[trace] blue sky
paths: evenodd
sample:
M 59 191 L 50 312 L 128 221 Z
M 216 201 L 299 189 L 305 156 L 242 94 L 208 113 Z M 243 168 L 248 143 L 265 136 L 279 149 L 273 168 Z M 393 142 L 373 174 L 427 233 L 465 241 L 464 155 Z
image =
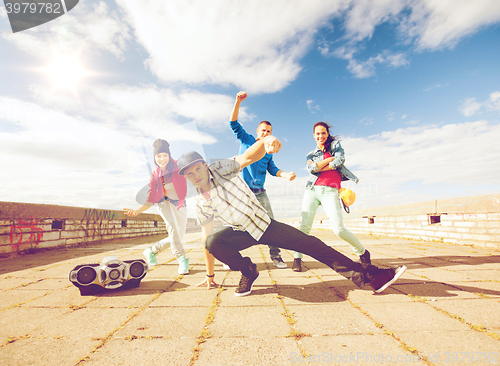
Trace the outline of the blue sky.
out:
M 328 121 L 346 150 L 346 166 L 360 178 L 360 184 L 345 184 L 358 194 L 354 209 L 447 198 L 499 193 L 500 127 L 500 3 L 495 0 L 273 1 L 81 1 L 70 13 L 37 28 L 12 34 L 4 6 L 0 6 L 0 188 L 0 200 L 113 209 L 136 207 L 135 194 L 149 179 L 143 151 L 158 137 L 171 141 L 174 158 L 191 149 L 199 150 L 209 159 L 230 157 L 238 152 L 238 144 L 227 123 L 237 91 L 244 90 L 250 95 L 243 103 L 239 119 L 250 134 L 263 119 L 273 122 L 274 133 L 285 145 L 274 160 L 283 171 L 295 171 L 298 177 L 293 183 L 269 176 L 266 185 L 276 217 L 299 216 L 306 178 L 305 155 L 315 147 L 311 126 L 318 121 Z

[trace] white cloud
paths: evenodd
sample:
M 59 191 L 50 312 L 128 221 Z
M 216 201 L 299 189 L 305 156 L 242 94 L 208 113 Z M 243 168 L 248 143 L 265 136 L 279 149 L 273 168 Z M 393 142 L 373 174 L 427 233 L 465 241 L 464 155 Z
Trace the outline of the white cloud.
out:
M 407 37 L 416 38 L 416 45 L 419 50 L 434 50 L 454 46 L 463 38 L 476 32 L 485 26 L 496 23 L 500 21 L 500 2 L 493 0 L 477 0 L 473 1 L 465 0 L 421 0 L 413 3 L 411 15 L 403 22 L 401 30 Z
M 47 89 L 40 86 L 32 86 L 32 90 L 37 101 L 47 107 L 58 109 L 91 120 L 95 120 L 127 130 L 131 133 L 142 135 L 155 136 L 158 131 L 169 127 L 173 127 L 186 122 L 196 122 L 199 126 L 214 130 L 219 130 L 227 127 L 230 112 L 234 103 L 234 99 L 226 95 L 210 93 L 203 93 L 193 90 L 185 90 L 178 92 L 151 84 L 135 86 L 120 84 L 118 85 L 90 85 L 83 87 L 78 98 L 62 93 L 52 93 Z M 246 112 L 246 107 L 241 107 L 239 119 L 243 121 L 252 119 L 254 116 Z M 205 133 L 204 138 L 205 143 L 215 143 L 216 141 L 213 137 Z M 185 140 L 189 136 L 183 136 Z
M 400 36 L 409 41 L 415 40 L 417 49 L 422 50 L 433 50 L 448 47 L 452 47 L 463 38 L 478 31 L 482 27 L 496 23 L 500 21 L 500 3 L 496 0 L 479 0 L 475 1 L 465 0 L 382 0 L 378 1 L 362 0 L 353 1 L 345 14 L 346 38 L 353 43 L 365 41 L 371 38 L 377 26 L 387 22 L 398 25 Z
M 362 119 L 358 122 L 361 124 L 365 126 L 373 124 L 373 119 L 371 118 L 366 118 L 366 117 Z
M 2 181 L 1 193 L 3 200 L 36 203 L 50 203 L 92 207 L 110 206 L 114 201 L 114 197 L 120 197 L 126 190 L 127 196 L 134 197 L 130 189 L 125 188 L 129 176 L 124 174 L 128 163 L 124 154 L 131 143 L 131 139 L 120 132 L 101 125 L 66 115 L 60 112 L 44 108 L 32 103 L 0 96 L 0 120 L 10 122 L 18 127 L 14 132 L 0 131 L 0 155 L 3 168 L 0 174 L 0 181 Z
M 43 59 L 51 58 L 53 53 L 62 51 L 66 54 L 93 54 L 103 50 L 110 53 L 119 59 L 123 59 L 124 52 L 130 39 L 129 26 L 121 20 L 116 12 L 110 9 L 104 1 L 94 1 L 89 4 L 81 2 L 70 12 L 52 21 L 24 32 L 13 33 L 4 33 L 2 37 L 24 51 Z
M 298 62 L 308 50 L 318 28 L 325 24 L 329 17 L 337 12 L 344 2 L 340 1 L 317 1 L 313 3 L 301 1 L 226 1 L 138 2 L 134 0 L 119 0 L 118 2 L 127 13 L 138 40 L 150 54 L 146 62 L 147 67 L 164 82 L 178 82 L 192 84 L 211 84 L 234 85 L 251 93 L 262 92 L 271 93 L 282 89 L 296 78 L 301 69 Z
M 459 110 L 464 116 L 469 117 L 475 114 L 481 107 L 481 103 L 477 102 L 475 98 L 469 98 L 465 100 L 464 100 L 459 108 Z
M 311 113 L 315 114 L 315 112 L 320 110 L 321 109 L 319 105 L 315 105 L 314 102 L 314 100 L 307 100 L 306 102 L 308 109 Z
M 434 89 L 441 88 L 441 87 L 449 85 L 449 83 L 441 84 L 438 83 L 433 86 L 423 89 L 424 92 L 426 92 Z
M 394 68 L 408 65 L 409 63 L 404 53 L 393 54 L 388 50 L 383 51 L 383 52 L 371 57 L 365 61 L 360 61 L 355 58 L 355 54 L 359 51 L 356 47 L 348 46 L 342 46 L 330 53 L 334 56 L 348 61 L 347 69 L 357 78 L 366 78 L 374 76 L 375 74 L 376 67 L 382 65 L 386 65 Z
M 414 127 L 385 132 L 366 138 L 347 138 L 341 141 L 347 153 L 346 166 L 353 167 L 358 176 L 365 182 L 373 182 L 389 191 L 408 182 L 419 182 L 423 185 L 438 184 L 449 184 L 459 186 L 468 186 L 476 184 L 492 184 L 497 185 L 500 180 L 500 171 L 496 168 L 500 157 L 500 148 L 496 139 L 500 134 L 500 125 L 490 123 L 486 121 L 479 121 L 461 124 L 451 124 L 442 126 Z
M 6 97 L 0 97 L 0 118 L 18 126 L 19 130 L 15 132 L 2 132 L 0 147 L 4 154 L 10 154 L 14 156 L 22 155 L 30 159 L 47 159 L 53 163 L 56 161 L 67 168 L 102 170 L 112 169 L 108 162 L 117 159 L 103 160 L 102 156 L 112 156 L 118 153 L 116 147 L 130 144 L 130 139 L 125 135 L 106 126 L 70 116 L 58 111 L 45 108 L 36 104 Z
M 498 92 L 491 93 L 490 96 L 489 100 L 487 103 L 488 108 L 492 110 L 495 110 L 500 112 L 500 91 L 496 91 Z
M 408 4 L 408 0 L 380 0 L 376 1 L 366 0 L 351 1 L 351 6 L 345 15 L 345 20 L 346 38 L 352 42 L 358 42 L 371 38 L 377 26 L 388 21 L 393 21 Z
M 420 119 L 418 118 L 412 118 L 411 120 L 405 121 L 404 125 L 415 126 L 419 124 L 420 123 Z
M 474 98 L 468 98 L 463 101 L 459 107 L 459 110 L 464 116 L 469 117 L 473 115 L 477 112 L 481 110 L 494 111 L 500 111 L 500 91 L 497 91 L 490 94 L 489 99 L 483 102 L 479 102 Z

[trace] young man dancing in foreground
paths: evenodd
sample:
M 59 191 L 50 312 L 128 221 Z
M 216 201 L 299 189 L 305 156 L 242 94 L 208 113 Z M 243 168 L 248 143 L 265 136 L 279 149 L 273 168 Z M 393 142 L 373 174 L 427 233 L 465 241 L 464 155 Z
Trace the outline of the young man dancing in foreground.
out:
M 259 140 L 242 154 L 230 159 L 220 160 L 208 166 L 200 154 L 193 151 L 182 155 L 177 162 L 179 174 L 183 175 L 197 188 L 198 194 L 195 207 L 196 215 L 202 227 L 202 239 L 205 244 L 205 255 L 207 266 L 207 277 L 205 281 L 209 289 L 214 284 L 214 257 L 226 264 L 234 271 L 241 271 L 242 275 L 238 287 L 235 292 L 235 296 L 245 296 L 251 293 L 253 283 L 259 276 L 256 266 L 248 257 L 242 257 L 240 251 L 257 244 L 266 244 L 306 254 L 325 264 L 360 287 L 366 284 L 372 287 L 375 292 L 380 293 L 399 278 L 406 269 L 405 265 L 394 269 L 381 269 L 371 265 L 364 265 L 353 261 L 315 237 L 305 234 L 293 227 L 271 219 L 248 186 L 239 175 L 240 170 L 263 157 L 267 153 L 277 153 L 281 147 L 280 141 L 275 136 L 268 136 Z M 214 231 L 214 219 L 218 219 L 227 226 Z

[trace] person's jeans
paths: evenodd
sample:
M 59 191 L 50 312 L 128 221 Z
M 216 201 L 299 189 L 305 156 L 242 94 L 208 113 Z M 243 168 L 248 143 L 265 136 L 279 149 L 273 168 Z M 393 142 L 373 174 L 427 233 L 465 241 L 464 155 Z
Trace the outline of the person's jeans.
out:
M 260 203 L 267 212 L 270 218 L 274 220 L 274 216 L 267 193 L 265 191 L 261 192 L 254 193 L 256 197 Z M 280 250 L 277 246 L 267 245 L 269 246 L 270 254 L 271 259 L 273 259 L 280 256 Z
M 352 260 L 315 237 L 308 235 L 293 227 L 279 222 L 272 219 L 271 223 L 259 241 L 255 240 L 247 231 L 237 231 L 230 227 L 223 227 L 218 229 L 207 238 L 206 245 L 207 250 L 217 259 L 222 262 L 227 264 L 232 270 L 239 271 L 245 271 L 252 263 L 250 258 L 241 256 L 240 251 L 257 244 L 271 244 L 277 247 L 296 251 L 299 250 L 330 267 L 343 276 L 354 282 L 357 286 L 361 287 L 364 283 L 364 279 L 363 268 L 361 264 Z
M 342 239 L 349 243 L 356 255 L 361 256 L 365 251 L 364 247 L 354 234 L 344 227 L 342 216 L 342 208 L 340 202 L 338 189 L 327 186 L 315 186 L 311 189 L 306 189 L 303 200 L 302 207 L 300 231 L 308 234 L 312 228 L 313 222 L 319 205 L 322 205 L 325 212 L 328 218 L 330 226 L 333 232 Z M 302 258 L 301 253 L 297 252 L 294 255 L 295 258 Z
M 170 243 L 172 254 L 177 258 L 185 255 L 185 251 L 182 242 L 186 231 L 187 221 L 187 210 L 185 206 L 179 209 L 171 203 L 167 201 L 164 201 L 158 204 L 158 210 L 165 223 L 168 234 L 168 237 L 154 244 L 151 249 L 153 253 L 158 253 L 166 249 Z

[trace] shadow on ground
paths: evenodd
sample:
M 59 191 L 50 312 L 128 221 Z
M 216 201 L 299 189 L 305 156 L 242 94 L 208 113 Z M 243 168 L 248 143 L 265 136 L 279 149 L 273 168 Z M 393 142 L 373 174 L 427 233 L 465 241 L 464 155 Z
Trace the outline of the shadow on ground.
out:
M 82 296 L 109 297 L 121 297 L 143 295 L 149 295 L 159 293 L 164 293 L 178 291 L 190 287 L 189 285 L 180 283 L 176 283 L 175 289 L 171 286 L 176 282 L 165 280 L 155 280 L 145 281 L 143 280 L 139 287 L 130 289 L 123 289 L 105 290 L 102 292 Z

